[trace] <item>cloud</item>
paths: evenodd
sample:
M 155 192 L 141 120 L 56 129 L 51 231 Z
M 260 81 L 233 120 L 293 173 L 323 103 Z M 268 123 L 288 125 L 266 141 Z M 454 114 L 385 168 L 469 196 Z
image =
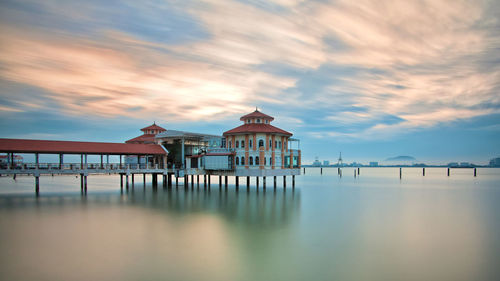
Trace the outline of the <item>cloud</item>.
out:
M 72 116 L 92 115 L 106 118 L 119 116 L 191 121 L 222 119 L 241 115 L 256 105 L 267 109 L 285 124 L 295 125 L 306 134 L 317 137 L 386 138 L 408 131 L 499 112 L 500 66 L 490 62 L 499 60 L 499 23 L 491 9 L 496 3 L 487 1 L 334 1 L 208 1 L 120 2 L 103 5 L 94 2 L 68 3 L 22 1 L 19 5 L 4 2 L 0 30 L 4 34 L 0 47 L 0 78 L 40 88 L 45 93 L 43 98 L 52 100 L 64 114 Z M 15 99 L 2 90 L 1 99 L 18 101 L 4 106 L 6 111 L 24 111 L 30 108 L 21 101 L 38 100 L 32 93 L 19 92 Z M 351 108 L 364 108 L 360 112 Z M 35 25 L 37 18 L 42 24 Z

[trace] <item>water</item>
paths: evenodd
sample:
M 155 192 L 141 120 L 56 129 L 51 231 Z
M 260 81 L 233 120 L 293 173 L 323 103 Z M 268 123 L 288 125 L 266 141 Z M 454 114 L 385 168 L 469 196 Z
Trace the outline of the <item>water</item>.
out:
M 453 169 L 450 177 L 446 177 L 446 169 L 428 167 L 424 178 L 421 169 L 403 168 L 403 178 L 399 180 L 399 169 L 385 168 L 362 168 L 360 177 L 355 178 L 353 169 L 345 168 L 341 179 L 335 169 L 324 169 L 321 176 L 318 169 L 308 168 L 305 175 L 297 177 L 296 188 L 292 191 L 290 178 L 284 191 L 280 177 L 276 191 L 272 187 L 272 178 L 267 178 L 267 191 L 253 187 L 247 192 L 241 180 L 239 193 L 231 185 L 227 191 L 218 189 L 217 177 L 212 177 L 212 190 L 197 189 L 186 191 L 182 188 L 152 191 L 150 184 L 143 188 L 142 177 L 136 178 L 135 188 L 120 193 L 118 176 L 89 176 L 89 193 L 82 197 L 79 192 L 79 179 L 72 176 L 41 177 L 41 195 L 38 199 L 33 196 L 34 182 L 32 177 L 0 178 L 0 280 L 395 280 L 500 280 L 500 169 L 479 169 L 475 178 L 471 169 Z

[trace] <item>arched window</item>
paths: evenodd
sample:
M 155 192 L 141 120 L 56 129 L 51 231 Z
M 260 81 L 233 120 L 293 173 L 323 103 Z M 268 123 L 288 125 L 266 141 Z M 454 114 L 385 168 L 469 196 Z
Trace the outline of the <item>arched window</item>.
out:
M 259 119 L 257 119 L 257 123 L 261 123 L 261 120 Z
M 273 140 L 269 139 L 269 148 L 272 148 L 272 141 Z
M 263 160 L 264 158 L 264 165 L 267 165 L 266 161 L 267 163 L 267 160 L 264 156 Z
M 264 146 L 264 142 L 261 138 L 261 140 L 259 140 L 259 148 Z
M 236 141 L 236 148 L 239 148 L 239 141 Z
M 228 148 L 232 148 L 232 143 L 230 140 L 228 143 Z
M 274 164 L 272 162 L 272 157 L 269 158 L 270 162 L 269 165 L 270 165 Z
M 280 150 L 282 148 L 282 144 L 280 140 L 278 143 Z
M 241 142 L 241 148 L 244 148 L 245 146 L 245 142 L 243 139 Z
M 241 159 L 241 165 L 245 165 L 245 157 L 242 156 Z
M 239 165 L 239 157 L 236 157 L 235 162 L 236 160 L 236 165 Z
M 278 144 L 276 139 L 275 141 L 275 145 L 274 148 L 278 148 Z
M 259 165 L 259 158 L 257 155 L 255 158 L 255 165 Z
M 252 141 L 250 138 L 249 143 L 249 148 L 252 148 Z
M 249 165 L 253 165 L 253 158 L 251 155 L 249 158 Z

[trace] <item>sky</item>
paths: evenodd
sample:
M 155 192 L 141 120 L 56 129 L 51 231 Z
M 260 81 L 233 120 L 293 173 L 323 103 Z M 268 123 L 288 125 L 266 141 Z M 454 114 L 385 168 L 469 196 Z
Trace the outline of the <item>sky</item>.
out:
M 461 161 L 483 164 L 500 155 L 500 1 L 382 0 L 333 1 L 267 0 L 215 0 L 201 1 L 179 0 L 111 1 L 0 0 L 0 137 L 42 139 L 122 142 L 141 134 L 140 129 L 155 122 L 165 128 L 214 134 L 220 134 L 241 124 L 239 117 L 253 111 L 256 107 L 275 118 L 273 125 L 291 132 L 299 139 L 304 164 L 316 159 L 335 161 L 341 151 L 345 162 L 381 161 L 399 155 L 414 156 L 417 161 L 436 164 Z

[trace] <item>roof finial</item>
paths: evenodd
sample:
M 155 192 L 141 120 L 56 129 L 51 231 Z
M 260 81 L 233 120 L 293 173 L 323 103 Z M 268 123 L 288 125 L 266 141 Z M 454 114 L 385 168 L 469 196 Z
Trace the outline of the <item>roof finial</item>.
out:
M 153 126 L 154 125 L 156 125 L 154 120 Z
M 255 111 L 258 111 L 258 108 L 257 105 Z

